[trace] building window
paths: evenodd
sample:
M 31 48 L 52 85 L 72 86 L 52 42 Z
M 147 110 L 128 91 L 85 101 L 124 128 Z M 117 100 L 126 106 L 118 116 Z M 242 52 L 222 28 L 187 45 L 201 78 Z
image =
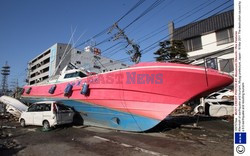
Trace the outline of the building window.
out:
M 220 65 L 220 70 L 224 72 L 228 72 L 229 73 L 234 71 L 234 59 L 223 59 L 219 61 Z
M 49 71 L 49 67 L 45 68 L 42 70 L 42 73 L 44 73 L 48 71 Z
M 217 58 L 206 58 L 206 67 L 209 68 L 213 69 L 218 70 Z
M 50 78 L 47 76 L 45 76 L 41 79 L 44 80 Z
M 48 51 L 44 53 L 44 57 L 45 56 L 50 53 L 50 50 L 48 50 Z
M 202 47 L 201 36 L 197 37 L 186 40 L 183 42 L 185 47 L 187 51 L 193 51 L 202 49 Z
M 233 28 L 228 28 L 230 29 L 227 29 L 216 32 L 216 35 L 217 45 L 221 45 L 233 42 Z
M 32 78 L 36 76 L 36 74 L 35 73 L 31 74 L 30 78 L 31 77 Z
M 77 51 L 77 54 L 81 54 L 81 51 Z
M 30 82 L 30 85 L 35 84 L 35 80 L 34 80 Z
M 50 62 L 50 58 L 45 59 L 42 63 L 45 64 L 46 64 Z

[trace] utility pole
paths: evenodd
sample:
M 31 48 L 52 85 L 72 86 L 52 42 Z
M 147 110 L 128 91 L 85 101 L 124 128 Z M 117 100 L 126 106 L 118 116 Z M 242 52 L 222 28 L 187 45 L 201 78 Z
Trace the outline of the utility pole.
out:
M 18 84 L 18 79 L 14 79 L 16 80 L 12 80 L 11 85 L 12 90 L 13 94 L 13 98 L 14 96 L 16 98 L 18 93 L 19 83 Z
M 3 95 L 6 95 L 8 91 L 8 81 L 7 83 L 8 79 L 8 76 L 10 72 L 10 67 L 7 63 L 6 61 L 6 63 L 2 68 L 1 72 L 2 78 L 2 84 L 1 82 L 2 91 Z
M 133 49 L 128 51 L 127 53 L 130 55 L 132 55 L 131 58 L 132 62 L 137 63 L 141 62 L 140 61 L 141 55 L 140 46 L 136 44 L 131 40 L 128 37 L 125 33 L 124 30 L 123 30 L 119 27 L 117 23 L 115 23 L 111 28 L 109 32 L 110 33 L 114 30 L 112 29 L 116 29 L 119 31 L 114 35 L 114 39 L 112 40 L 117 40 L 121 38 L 125 39 L 128 44 L 128 45 L 126 46 L 131 45 Z

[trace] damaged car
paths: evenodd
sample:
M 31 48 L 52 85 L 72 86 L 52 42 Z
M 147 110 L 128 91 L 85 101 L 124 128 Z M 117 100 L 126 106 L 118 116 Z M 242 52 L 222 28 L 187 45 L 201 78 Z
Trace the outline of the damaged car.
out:
M 57 125 L 68 124 L 73 122 L 74 112 L 74 110 L 70 107 L 66 106 L 59 102 L 55 101 L 45 101 L 41 102 L 38 102 L 31 105 L 26 111 L 22 113 L 20 118 L 19 119 L 20 122 L 22 127 L 26 127 L 24 126 L 29 125 L 43 126 L 44 129 L 50 129 L 50 127 L 53 127 Z
M 234 112 L 234 92 L 231 90 L 226 88 L 219 91 L 213 93 L 209 95 L 205 98 L 203 98 L 200 100 L 200 104 L 195 107 L 193 111 L 195 115 L 196 114 L 203 114 L 208 115 L 213 117 L 232 116 L 233 116 Z

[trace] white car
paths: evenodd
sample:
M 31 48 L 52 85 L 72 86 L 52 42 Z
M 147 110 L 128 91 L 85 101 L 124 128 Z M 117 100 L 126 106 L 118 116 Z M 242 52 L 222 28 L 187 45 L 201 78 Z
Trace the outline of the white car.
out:
M 21 112 L 17 109 L 14 107 L 10 105 L 6 105 L 6 111 L 13 115 L 14 116 L 18 118 L 20 117 L 22 112 Z
M 229 116 L 233 116 L 234 112 L 234 105 L 233 101 L 228 101 L 226 102 L 220 103 L 216 102 L 218 103 L 214 102 L 208 102 L 207 105 L 208 103 L 210 107 L 209 108 L 209 115 L 214 117 Z
M 234 112 L 234 105 L 233 101 L 222 101 L 216 102 L 207 100 L 206 99 L 204 104 L 202 104 L 202 103 L 195 107 L 194 109 L 194 113 L 197 114 L 203 114 L 208 115 L 214 117 L 231 116 L 233 116 Z
M 54 101 L 45 101 L 41 102 L 38 102 L 31 105 L 26 111 L 22 113 L 20 118 L 19 119 L 20 122 L 22 127 L 24 127 L 27 125 L 32 125 L 43 126 L 44 129 L 48 129 L 53 126 L 64 124 L 72 123 L 73 122 L 74 112 L 71 108 L 64 105 L 58 102 Z
M 1 96 L 0 99 L 0 103 L 2 103 L 6 105 L 6 108 L 7 112 L 8 112 L 16 117 L 20 118 L 22 112 L 26 110 L 27 110 L 28 106 L 24 104 L 18 100 L 12 97 L 7 96 L 3 95 L 5 96 Z
M 205 100 L 209 99 L 207 100 L 211 101 L 213 99 L 214 99 L 213 101 L 216 101 L 217 99 L 226 100 L 233 100 L 234 96 L 234 92 L 232 90 L 228 89 L 225 88 L 225 89 L 220 90 L 211 94 L 207 96 Z

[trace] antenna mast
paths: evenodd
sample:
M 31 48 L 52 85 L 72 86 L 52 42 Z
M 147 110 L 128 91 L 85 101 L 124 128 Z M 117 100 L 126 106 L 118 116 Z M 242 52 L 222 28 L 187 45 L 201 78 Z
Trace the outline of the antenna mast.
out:
M 1 72 L 2 78 L 2 85 L 1 83 L 2 90 L 2 92 L 5 96 L 8 91 L 8 83 L 7 82 L 8 76 L 10 72 L 10 67 L 7 63 L 6 61 L 6 63 L 2 68 Z

